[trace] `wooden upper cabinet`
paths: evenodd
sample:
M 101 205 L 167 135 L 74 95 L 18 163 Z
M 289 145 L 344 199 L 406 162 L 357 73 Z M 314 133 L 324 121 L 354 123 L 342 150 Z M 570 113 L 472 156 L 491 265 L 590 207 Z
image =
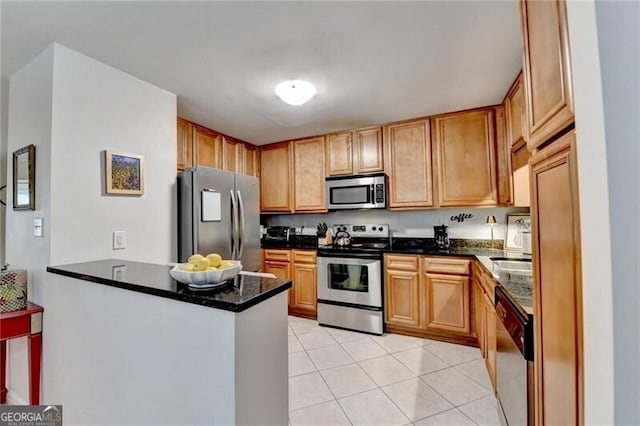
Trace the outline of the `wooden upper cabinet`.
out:
M 331 134 L 326 136 L 326 176 L 351 175 L 354 171 L 353 166 L 352 143 L 352 136 L 351 132 L 342 132 L 344 133 Z
M 193 132 L 192 125 L 188 122 L 179 118 L 177 120 L 177 169 L 181 171 L 192 166 L 193 164 Z
M 506 129 L 507 145 L 510 147 L 522 142 L 524 139 L 524 125 L 525 121 L 524 116 L 524 93 L 522 81 L 522 72 L 520 72 L 513 83 L 505 98 L 504 102 L 506 125 Z
M 374 172 L 379 172 L 384 170 L 384 164 L 382 128 L 380 126 L 360 129 L 353 132 L 353 174 L 364 174 Z
M 507 139 L 507 125 L 505 107 L 499 105 L 495 110 L 496 138 L 496 152 L 497 174 L 497 193 L 499 205 L 513 205 L 513 184 L 511 160 L 511 149 Z
M 268 212 L 293 212 L 293 145 L 288 142 L 284 142 L 261 147 L 260 160 L 261 177 L 260 182 L 261 211 Z
M 453 206 L 480 206 L 497 204 L 495 149 L 494 109 L 480 109 L 437 117 L 433 119 L 434 134 L 434 148 L 436 160 L 438 197 L 439 205 L 444 207 Z
M 195 165 L 216 168 L 221 168 L 222 164 L 222 135 L 216 133 L 202 127 L 194 125 L 193 128 L 193 137 L 195 150 L 194 155 L 194 161 Z
M 233 172 L 238 172 L 242 173 L 242 170 L 239 170 L 239 166 L 243 168 L 243 158 L 240 162 L 239 159 L 238 154 L 242 155 L 244 153 L 238 151 L 239 146 L 243 146 L 240 142 L 234 139 L 224 136 L 222 139 L 223 154 L 222 169 Z
M 242 164 L 242 173 L 248 175 L 258 177 L 258 166 L 257 168 L 258 158 L 257 153 L 258 151 L 256 147 L 252 145 L 248 144 L 240 144 L 241 148 L 243 154 L 241 158 Z
M 312 212 L 320 212 L 327 211 L 325 205 L 325 149 L 324 136 L 301 140 L 297 140 L 293 142 L 294 150 L 294 167 L 295 173 L 294 188 L 295 211 Z
M 527 129 L 526 137 L 529 150 L 532 151 L 546 142 L 554 135 L 574 121 L 566 11 L 565 1 L 561 0 L 542 1 L 538 0 L 520 0 L 524 50 L 523 80 Z
M 385 147 L 385 168 L 389 178 L 388 203 L 389 208 L 403 208 L 430 207 L 434 206 L 432 183 L 432 165 L 430 135 L 430 120 L 418 120 L 409 122 L 388 125 L 384 127 Z
M 539 424 L 552 425 L 583 424 L 583 396 L 582 305 L 580 235 L 577 169 L 575 149 L 575 131 L 571 131 L 530 158 L 532 199 L 531 210 L 532 235 L 536 236 L 532 241 L 534 319 L 534 358 L 538 407 L 537 418 Z

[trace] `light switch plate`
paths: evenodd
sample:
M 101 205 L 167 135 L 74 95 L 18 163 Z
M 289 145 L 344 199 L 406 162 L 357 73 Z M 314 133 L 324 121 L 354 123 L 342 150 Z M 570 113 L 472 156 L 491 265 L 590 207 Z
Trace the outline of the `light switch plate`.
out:
M 38 238 L 42 238 L 43 236 L 43 218 L 34 218 L 33 221 L 33 236 Z
M 126 231 L 114 231 L 113 234 L 113 250 L 115 250 L 126 249 L 127 245 L 127 235 Z

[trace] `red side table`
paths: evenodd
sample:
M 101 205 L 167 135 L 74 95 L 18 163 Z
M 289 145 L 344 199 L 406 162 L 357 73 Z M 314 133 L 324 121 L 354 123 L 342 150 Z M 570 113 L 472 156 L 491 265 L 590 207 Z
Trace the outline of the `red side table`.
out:
M 0 403 L 6 402 L 6 396 L 7 392 L 6 383 L 6 341 L 10 339 L 26 336 L 28 336 L 29 380 L 29 403 L 32 405 L 39 405 L 40 387 L 41 360 L 42 342 L 42 319 L 44 308 L 31 302 L 27 302 L 27 308 L 16 311 L 4 313 L 0 313 Z

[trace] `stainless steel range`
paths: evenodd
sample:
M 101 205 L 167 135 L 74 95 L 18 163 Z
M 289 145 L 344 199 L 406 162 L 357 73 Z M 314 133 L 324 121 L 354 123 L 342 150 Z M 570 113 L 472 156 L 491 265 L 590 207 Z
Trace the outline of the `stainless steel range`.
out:
M 389 227 L 385 224 L 341 224 L 332 226 L 333 234 L 337 236 L 336 241 L 343 245 L 322 246 L 318 247 L 317 264 L 318 268 L 317 317 L 319 324 L 377 334 L 383 334 L 382 265 L 383 250 L 389 245 Z

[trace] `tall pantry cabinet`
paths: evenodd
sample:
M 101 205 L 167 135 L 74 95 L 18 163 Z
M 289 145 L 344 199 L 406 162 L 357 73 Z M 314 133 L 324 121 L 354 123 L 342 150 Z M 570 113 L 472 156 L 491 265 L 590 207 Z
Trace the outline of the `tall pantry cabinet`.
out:
M 542 1 L 536 0 L 521 0 L 521 16 L 524 51 L 523 75 L 525 123 L 524 137 L 533 155 L 529 160 L 530 169 L 534 308 L 534 335 L 535 416 L 537 425 L 583 425 L 583 385 L 581 268 L 578 187 L 576 164 L 577 147 L 573 111 L 566 8 L 565 0 Z

